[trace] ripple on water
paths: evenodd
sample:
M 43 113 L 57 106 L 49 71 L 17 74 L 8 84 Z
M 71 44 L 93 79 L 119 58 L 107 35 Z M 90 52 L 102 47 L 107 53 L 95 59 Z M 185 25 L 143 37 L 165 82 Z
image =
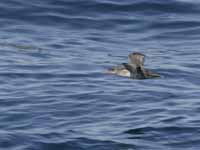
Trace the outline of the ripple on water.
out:
M 0 130 L 1 136 L 0 149 L 11 150 L 21 150 L 25 149 L 38 150 L 61 150 L 65 149 L 86 150 L 106 150 L 165 149 L 199 149 L 199 95 L 199 55 L 199 6 L 197 1 L 176 0 L 160 1 L 156 0 L 150 1 L 145 0 L 139 1 L 90 0 L 68 1 L 62 0 L 30 1 L 14 0 L 10 1 L 2 0 L 0 4 L 0 25 L 1 29 L 0 33 L 0 63 Z M 123 62 L 127 62 L 127 55 L 133 51 L 141 52 L 147 56 L 145 62 L 146 67 L 161 74 L 161 78 L 145 80 L 135 80 L 104 74 L 105 69 Z

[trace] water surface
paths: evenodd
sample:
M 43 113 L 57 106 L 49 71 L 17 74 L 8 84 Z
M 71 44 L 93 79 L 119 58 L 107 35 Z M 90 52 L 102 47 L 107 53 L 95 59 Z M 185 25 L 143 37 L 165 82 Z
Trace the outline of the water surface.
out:
M 200 3 L 196 1 L 182 0 L 168 0 L 164 1 L 154 0 L 126 0 L 122 1 L 112 0 L 29 0 L 0 0 L 0 53 L 0 131 L 1 135 L 0 146 L 2 150 L 104 150 L 156 150 L 167 149 L 180 150 L 184 149 L 193 150 L 200 149 L 200 117 L 199 86 L 200 66 L 199 62 L 200 54 L 199 48 L 200 28 Z M 127 61 L 127 54 L 137 51 L 146 55 L 146 66 L 162 75 L 160 79 L 136 80 L 103 74 L 104 69 Z

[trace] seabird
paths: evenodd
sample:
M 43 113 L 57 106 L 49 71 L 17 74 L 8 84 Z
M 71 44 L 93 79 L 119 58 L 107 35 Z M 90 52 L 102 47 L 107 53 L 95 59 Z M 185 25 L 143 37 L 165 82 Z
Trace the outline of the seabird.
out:
M 144 68 L 144 63 L 145 55 L 142 54 L 137 52 L 135 52 L 128 55 L 128 63 L 122 63 L 121 65 L 113 67 L 107 70 L 106 73 L 111 74 L 115 74 L 121 76 L 128 77 L 134 79 L 146 79 L 151 78 L 160 77 L 160 75 L 156 73 L 151 72 L 151 71 Z

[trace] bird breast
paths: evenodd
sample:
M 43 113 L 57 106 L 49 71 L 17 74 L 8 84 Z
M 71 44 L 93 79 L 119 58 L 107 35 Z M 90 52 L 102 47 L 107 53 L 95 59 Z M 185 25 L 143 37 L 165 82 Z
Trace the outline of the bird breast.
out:
M 131 76 L 130 71 L 127 70 L 127 69 L 124 69 L 117 71 L 117 74 L 121 76 L 128 77 L 130 77 Z

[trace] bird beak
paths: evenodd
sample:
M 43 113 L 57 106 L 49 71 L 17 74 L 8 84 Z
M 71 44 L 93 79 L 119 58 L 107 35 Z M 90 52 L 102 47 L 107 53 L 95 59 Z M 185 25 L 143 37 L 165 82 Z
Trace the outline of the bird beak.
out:
M 110 69 L 106 70 L 105 69 L 104 73 L 109 74 L 113 74 L 114 72 Z

